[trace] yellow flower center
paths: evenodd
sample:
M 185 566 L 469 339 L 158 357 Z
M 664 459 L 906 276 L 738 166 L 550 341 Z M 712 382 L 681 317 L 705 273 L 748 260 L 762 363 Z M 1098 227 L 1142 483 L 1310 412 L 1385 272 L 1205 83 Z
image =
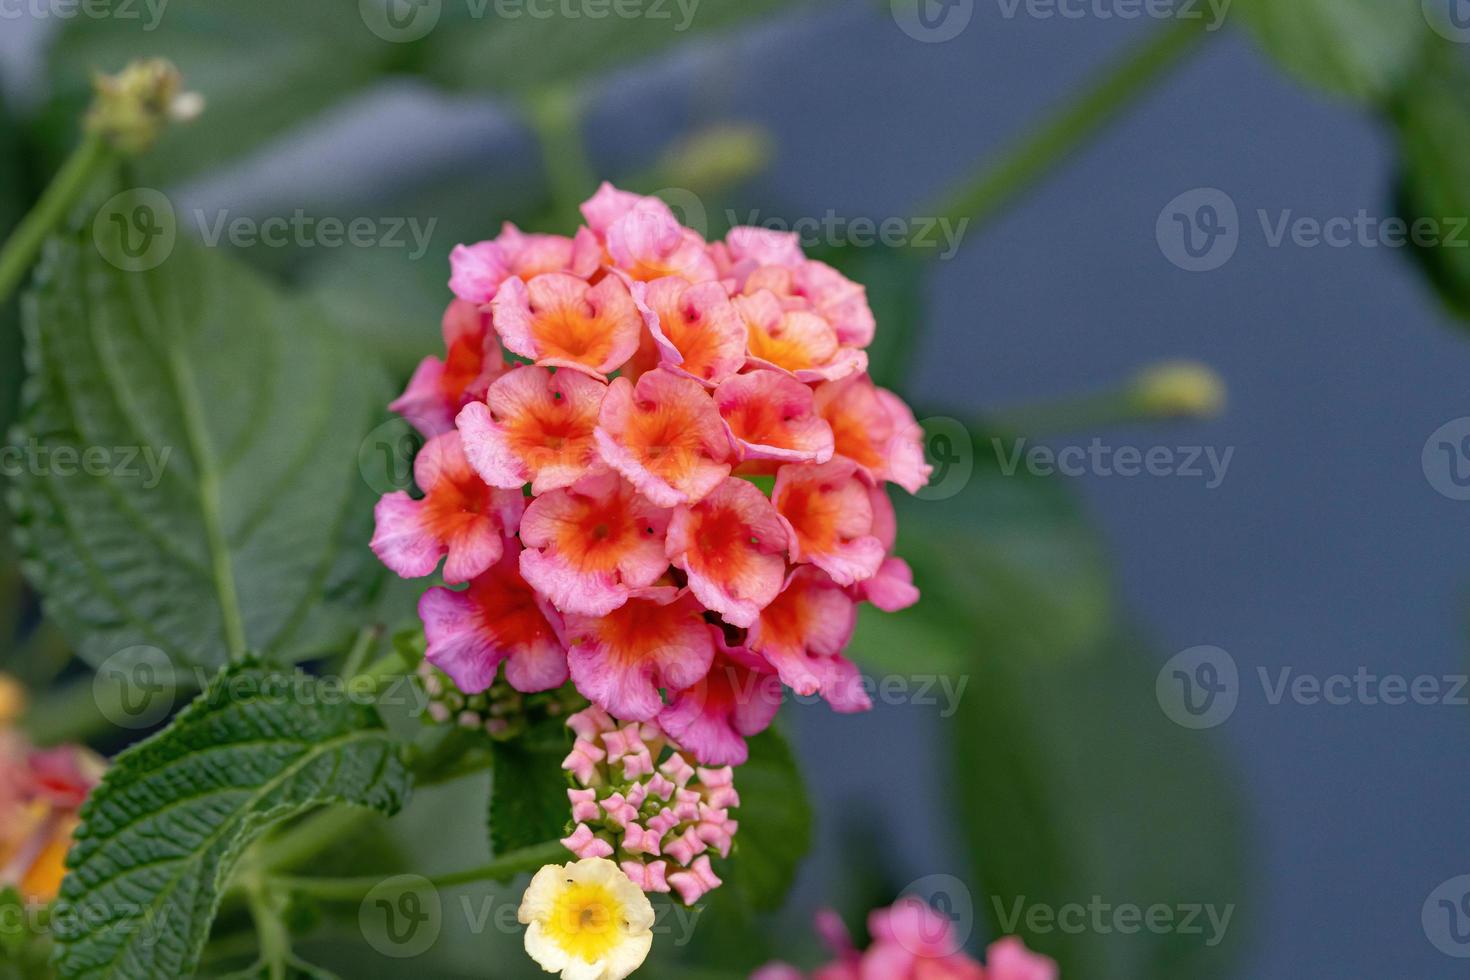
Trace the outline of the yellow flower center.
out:
M 557 898 L 544 927 L 545 934 L 568 954 L 591 963 L 601 960 L 620 945 L 627 927 L 625 908 L 609 889 L 599 884 L 569 883 Z

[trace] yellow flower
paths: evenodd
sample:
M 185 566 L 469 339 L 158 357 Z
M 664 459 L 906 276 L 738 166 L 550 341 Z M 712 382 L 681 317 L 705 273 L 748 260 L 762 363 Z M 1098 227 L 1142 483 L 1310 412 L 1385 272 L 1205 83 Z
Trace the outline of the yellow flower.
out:
M 546 865 L 535 875 L 525 893 L 517 916 L 528 928 L 524 942 L 528 953 L 547 973 L 559 973 L 564 980 L 622 980 L 641 966 L 651 949 L 654 912 L 646 895 L 612 861 L 593 857 L 564 865 Z

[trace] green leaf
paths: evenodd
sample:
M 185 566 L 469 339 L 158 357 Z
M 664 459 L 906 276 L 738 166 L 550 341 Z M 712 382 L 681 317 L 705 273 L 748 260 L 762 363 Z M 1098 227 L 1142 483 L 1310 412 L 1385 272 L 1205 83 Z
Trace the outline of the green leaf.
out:
M 1235 9 L 1243 17 L 1266 52 L 1300 80 L 1333 93 L 1366 102 L 1380 100 L 1397 87 L 1418 58 L 1429 32 L 1418 0 L 1239 0 Z
M 371 33 L 359 15 L 357 2 L 301 3 L 294 0 L 253 0 L 245 4 L 223 0 L 191 0 L 187 5 L 156 0 L 92 0 L 96 13 L 68 19 L 51 49 L 48 64 L 53 97 L 43 120 L 59 146 L 74 137 L 75 121 L 89 100 L 93 71 L 116 72 L 134 59 L 165 56 L 180 68 L 189 89 L 205 95 L 207 111 L 188 126 L 174 127 L 140 165 L 144 181 L 177 180 L 232 160 L 287 131 L 382 76 L 405 51 Z
M 495 741 L 492 749 L 493 763 L 489 812 L 489 833 L 493 855 L 497 855 L 559 839 L 567 835 L 570 810 L 567 793 L 568 781 L 560 765 L 572 747 L 564 723 L 541 726 L 512 741 Z
M 903 391 L 919 344 L 922 325 L 926 321 L 925 262 L 921 256 L 908 249 L 876 244 L 870 247 L 847 246 L 831 250 L 817 257 L 831 264 L 849 278 L 865 286 L 877 325 L 876 337 L 868 349 L 871 376 L 881 386 Z
M 749 909 L 770 912 L 780 907 L 793 883 L 800 864 L 812 844 L 812 810 L 792 750 L 774 728 L 748 740 L 749 760 L 736 770 L 735 783 L 742 804 L 732 815 L 740 822 L 732 857 L 719 869 L 729 891 Z
M 49 964 L 52 947 L 49 935 L 49 909 L 27 901 L 14 886 L 0 889 L 0 980 L 47 980 L 55 975 Z
M 1455 52 L 1439 47 L 1422 63 L 1411 84 L 1405 86 L 1392 113 L 1398 136 L 1401 170 L 1398 191 L 1399 213 L 1411 227 L 1423 220 L 1434 235 L 1410 241 L 1413 254 L 1450 308 L 1461 317 L 1470 320 L 1470 233 L 1463 224 L 1470 211 L 1470 70 Z
M 180 665 L 217 666 L 246 650 L 295 658 L 328 650 L 344 638 L 385 578 L 365 546 L 371 534 L 373 492 L 358 467 L 358 446 L 383 415 L 389 389 L 379 368 L 345 341 L 316 307 L 288 300 L 220 255 L 180 242 L 162 265 L 148 272 L 125 272 L 104 259 L 89 228 L 51 241 L 25 316 L 29 377 L 18 444 L 30 466 L 17 481 L 12 500 L 26 572 L 78 652 L 94 664 L 133 645 L 156 646 Z M 113 255 L 115 225 L 103 221 L 100 234 Z
M 524 5 L 506 4 L 507 10 L 519 10 L 516 16 L 475 17 L 473 5 L 446 5 L 440 25 L 427 39 L 430 53 L 423 63 L 429 76 L 449 88 L 474 89 L 508 95 L 529 95 L 553 86 L 577 83 L 692 41 L 721 33 L 766 14 L 796 5 L 780 0 L 702 0 L 698 3 L 644 0 L 636 5 L 641 16 L 565 17 L 534 16 Z
M 966 681 L 956 714 L 943 725 L 954 752 L 951 786 L 962 830 L 973 851 L 972 899 L 995 931 L 1020 932 L 1032 946 L 1060 960 L 1062 975 L 1115 980 L 1146 980 L 1222 976 L 1232 964 L 1244 929 L 1240 806 L 1204 734 L 1174 726 L 1156 702 L 1154 678 L 1159 665 L 1134 636 L 1116 625 L 1110 580 L 1096 540 L 1060 483 L 1002 470 L 994 454 L 981 453 L 969 488 L 949 502 L 912 501 L 900 514 L 900 553 L 911 562 L 924 597 L 911 611 L 861 624 L 853 653 L 865 662 L 908 674 L 936 670 Z M 1034 907 L 1088 906 L 1094 895 L 1113 905 L 1214 905 L 1233 914 L 1223 943 L 1207 947 L 1205 935 L 1029 929 L 1024 912 Z
M 226 884 L 244 849 L 272 825 L 322 805 L 347 804 L 395 814 L 409 796 L 409 778 L 396 747 L 371 709 L 303 674 L 270 669 L 254 661 L 230 666 L 166 730 L 120 755 L 84 808 L 58 905 L 56 962 L 64 978 L 186 977 L 194 971 Z
M 9 111 L 3 90 L 0 90 L 0 241 L 4 240 L 19 223 L 29 206 L 26 168 L 20 127 Z M 0 432 L 6 431 L 13 422 L 18 404 L 22 370 L 19 318 L 14 298 L 0 303 Z

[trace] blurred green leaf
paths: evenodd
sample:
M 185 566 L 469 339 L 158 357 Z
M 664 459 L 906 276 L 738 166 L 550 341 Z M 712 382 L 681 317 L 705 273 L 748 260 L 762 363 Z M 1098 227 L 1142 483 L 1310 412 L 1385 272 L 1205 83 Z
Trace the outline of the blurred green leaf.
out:
M 19 442 L 27 466 L 12 494 L 19 543 L 29 578 L 77 651 L 93 663 L 137 644 L 160 648 L 180 665 L 217 666 L 246 649 L 296 658 L 327 651 L 358 626 L 385 577 L 364 544 L 371 534 L 373 492 L 359 467 L 358 449 L 383 412 L 389 389 L 378 366 L 345 341 L 316 307 L 288 300 L 226 259 L 182 241 L 154 271 L 128 273 L 106 260 L 89 227 L 52 240 L 25 310 L 29 379 Z M 99 220 L 98 239 L 117 257 L 117 227 Z
M 409 795 L 409 774 L 372 708 L 324 691 L 314 679 L 248 662 L 227 667 L 166 730 L 120 755 L 85 805 L 59 902 L 69 914 L 57 917 L 58 968 L 65 977 L 117 978 L 186 976 L 193 973 L 227 880 L 248 844 L 274 824 L 326 803 L 348 804 L 393 814 Z
M 1404 86 L 1392 111 L 1398 134 L 1401 170 L 1398 191 L 1399 214 L 1413 227 L 1415 222 L 1425 221 L 1433 237 L 1416 243 L 1410 234 L 1411 251 L 1452 310 L 1470 320 L 1470 230 L 1464 226 L 1470 215 L 1470 71 L 1457 52 L 1437 45 L 1423 61 L 1408 85 Z
M 918 347 L 920 332 L 925 319 L 925 260 L 910 250 L 875 244 L 870 247 L 846 246 L 829 250 L 817 256 L 835 267 L 850 279 L 864 285 L 877 323 L 877 330 L 872 344 L 868 349 L 870 374 L 880 386 L 903 392 Z
M 25 162 L 25 151 L 19 126 L 8 108 L 4 92 L 0 89 L 0 244 L 7 240 L 24 215 L 30 203 Z M 13 422 L 18 405 L 22 368 L 19 320 L 16 301 L 11 299 L 0 304 L 0 432 L 5 432 Z
M 545 5 L 512 2 L 486 7 L 485 3 L 447 4 L 440 26 L 426 39 L 431 53 L 423 61 L 427 75 L 447 87 L 521 96 L 582 81 L 701 38 L 719 34 L 769 13 L 798 6 L 788 0 L 633 0 L 638 16 L 619 16 L 614 4 L 601 16 L 592 16 L 588 7 L 580 17 L 545 16 Z M 497 16 L 498 7 L 504 7 L 505 15 Z
M 1419 0 L 1238 0 L 1233 11 L 1245 20 L 1266 52 L 1299 80 L 1358 101 L 1379 101 L 1397 86 L 1415 62 L 1429 33 Z
M 541 726 L 512 741 L 494 742 L 489 815 L 489 831 L 492 853 L 497 855 L 567 836 L 569 815 L 568 782 L 560 765 L 572 747 L 565 724 L 557 722 Z
M 140 165 L 143 182 L 174 181 L 229 162 L 304 121 L 383 75 L 403 54 L 403 48 L 375 36 L 364 23 L 356 2 L 303 3 L 296 0 L 191 0 L 187 3 L 161 3 L 157 0 L 91 0 L 100 12 L 68 19 L 52 47 L 48 64 L 52 98 L 43 119 L 52 146 L 65 148 L 74 137 L 77 120 L 90 99 L 93 72 L 115 73 L 133 59 L 163 56 L 173 61 L 183 73 L 188 89 L 205 95 L 207 111 L 190 125 L 172 128 Z
M 901 512 L 899 553 L 911 561 L 924 596 L 918 606 L 894 617 L 875 616 L 860 627 L 853 654 L 868 663 L 906 672 L 937 670 L 968 680 L 958 713 L 945 726 L 955 751 L 953 787 L 962 827 L 974 851 L 975 910 L 1060 961 L 1062 975 L 1105 980 L 1166 980 L 1220 976 L 1233 961 L 1243 924 L 1235 914 L 1223 944 L 1210 948 L 1202 935 L 1045 930 L 1029 933 L 1025 919 L 1008 923 L 1018 907 L 1088 905 L 1096 895 L 1110 904 L 1242 906 L 1240 808 L 1203 734 L 1173 726 L 1155 701 L 1155 663 L 1137 641 L 1119 628 L 1111 610 L 1112 590 L 1098 544 L 1063 486 L 1024 474 L 1005 475 L 992 451 L 981 451 L 970 486 L 946 502 L 911 501 Z
M 811 846 L 812 814 L 805 787 L 790 747 L 773 728 L 749 740 L 749 760 L 736 771 L 736 785 L 742 803 L 732 816 L 740 822 L 734 852 L 720 870 L 731 895 L 750 909 L 769 912 L 780 907 L 795 878 L 800 863 Z
M 75 137 L 76 121 L 89 101 L 93 71 L 115 72 L 137 57 L 167 57 L 181 69 L 189 89 L 205 95 L 207 111 L 189 126 L 174 127 L 140 165 L 141 183 L 158 185 L 217 168 L 282 135 L 389 75 L 424 75 L 447 88 L 518 97 L 570 85 L 666 51 L 690 39 L 715 35 L 792 4 L 777 0 L 640 0 L 637 17 L 617 16 L 611 7 L 604 16 L 547 16 L 514 3 L 498 5 L 488 0 L 432 0 L 417 4 L 380 0 L 301 3 L 296 0 L 189 0 L 188 4 L 145 0 L 94 0 L 101 12 L 68 19 L 52 47 L 48 68 L 52 96 L 38 124 L 56 164 Z

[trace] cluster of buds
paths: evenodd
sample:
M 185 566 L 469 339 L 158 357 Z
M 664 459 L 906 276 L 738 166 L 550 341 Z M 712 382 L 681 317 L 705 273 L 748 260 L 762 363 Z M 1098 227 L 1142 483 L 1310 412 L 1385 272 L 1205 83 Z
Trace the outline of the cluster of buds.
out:
M 425 714 L 435 724 L 454 724 L 469 730 L 482 730 L 495 740 L 504 741 L 516 738 L 546 719 L 562 719 L 587 703 L 571 686 L 532 694 L 521 693 L 504 680 L 498 680 L 482 692 L 470 694 L 461 691 L 452 678 L 426 661 L 420 663 L 416 673 L 427 698 Z
M 568 724 L 577 737 L 572 751 L 563 764 L 580 786 L 568 790 L 575 831 L 561 842 L 580 858 L 609 858 L 615 860 L 626 875 L 645 892 L 676 893 L 689 906 L 722 883 L 711 867 L 711 855 L 728 858 L 738 826 L 729 813 L 740 805 L 731 767 L 698 768 L 655 722 L 621 724 L 595 705 L 568 718 Z

